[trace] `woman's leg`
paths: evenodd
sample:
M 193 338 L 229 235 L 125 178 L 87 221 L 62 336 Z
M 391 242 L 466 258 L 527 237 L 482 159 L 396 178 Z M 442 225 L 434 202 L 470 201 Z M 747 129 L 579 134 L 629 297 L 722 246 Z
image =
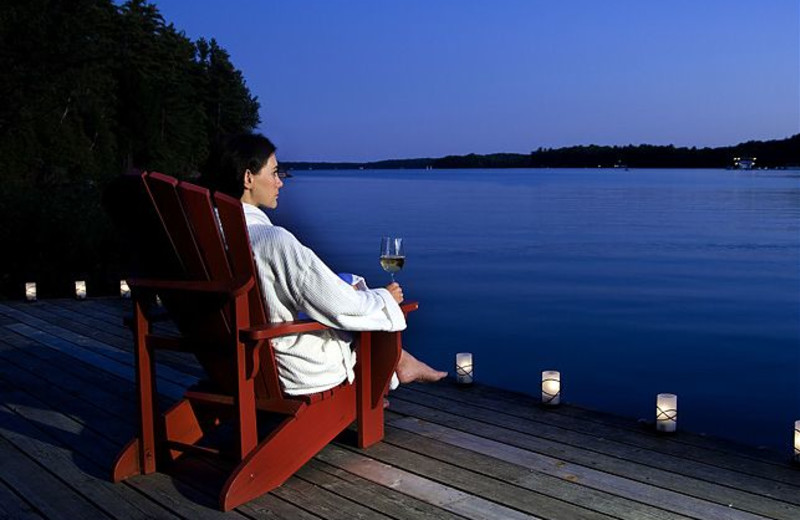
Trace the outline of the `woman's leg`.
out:
M 446 376 L 448 372 L 439 371 L 418 360 L 404 349 L 402 349 L 396 372 L 400 383 L 421 382 L 433 382 L 438 381 Z

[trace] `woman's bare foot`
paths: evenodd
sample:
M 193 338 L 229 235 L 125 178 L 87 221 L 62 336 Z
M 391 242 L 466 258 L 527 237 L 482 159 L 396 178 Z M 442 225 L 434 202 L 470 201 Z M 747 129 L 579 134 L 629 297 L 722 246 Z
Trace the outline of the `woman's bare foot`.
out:
M 438 381 L 446 376 L 447 372 L 438 371 L 426 364 L 416 359 L 409 353 L 403 349 L 398 364 L 396 371 L 399 380 L 402 384 L 413 382 L 434 382 Z

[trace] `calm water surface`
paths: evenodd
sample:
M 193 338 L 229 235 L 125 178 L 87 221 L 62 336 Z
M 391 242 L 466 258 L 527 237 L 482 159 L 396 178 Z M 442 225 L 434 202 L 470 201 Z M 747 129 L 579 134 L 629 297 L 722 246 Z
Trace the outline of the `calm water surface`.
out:
M 679 395 L 679 427 L 790 452 L 794 420 L 800 417 L 800 172 L 699 170 L 562 170 L 476 170 L 297 172 L 286 183 L 273 222 L 288 228 L 338 271 L 362 273 L 374 287 L 389 283 L 378 262 L 379 236 L 393 233 L 406 238 L 406 267 L 398 276 L 408 298 L 420 300 L 421 310 L 412 315 L 406 341 L 410 351 L 434 365 L 451 370 L 456 351 L 474 352 L 476 381 L 538 396 L 541 370 L 556 369 L 562 372 L 563 400 L 635 418 L 653 419 L 656 393 L 669 392 Z

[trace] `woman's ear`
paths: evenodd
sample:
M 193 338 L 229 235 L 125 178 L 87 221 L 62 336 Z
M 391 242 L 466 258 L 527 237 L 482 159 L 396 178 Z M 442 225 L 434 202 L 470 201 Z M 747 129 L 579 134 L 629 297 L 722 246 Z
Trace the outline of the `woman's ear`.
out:
M 252 174 L 251 170 L 247 169 L 246 169 L 243 176 L 243 188 L 245 189 L 249 189 L 252 184 Z

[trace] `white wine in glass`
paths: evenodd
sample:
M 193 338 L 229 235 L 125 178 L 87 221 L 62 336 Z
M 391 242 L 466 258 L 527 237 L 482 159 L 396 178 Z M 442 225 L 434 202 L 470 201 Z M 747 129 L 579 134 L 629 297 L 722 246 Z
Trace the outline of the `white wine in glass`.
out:
M 405 261 L 405 255 L 403 247 L 403 239 L 396 237 L 381 237 L 380 262 L 383 269 L 390 274 L 392 283 L 394 280 L 394 273 L 399 271 L 403 268 Z

